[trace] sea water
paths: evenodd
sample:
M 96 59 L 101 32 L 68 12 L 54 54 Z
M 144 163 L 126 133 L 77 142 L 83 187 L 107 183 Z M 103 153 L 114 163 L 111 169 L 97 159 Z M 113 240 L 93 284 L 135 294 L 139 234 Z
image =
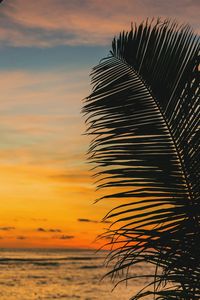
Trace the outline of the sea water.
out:
M 106 300 L 110 299 L 121 300 L 127 300 L 143 287 L 145 283 L 144 279 L 130 281 L 127 286 L 125 283 L 120 284 L 112 291 L 116 282 L 112 282 L 110 277 L 102 278 L 109 270 L 104 264 L 104 260 L 107 254 L 106 252 L 96 253 L 92 250 L 46 249 L 18 249 L 16 250 L 0 249 L 0 300 L 39 300 L 47 299 L 51 300 L 55 299 L 88 300 Z M 134 273 L 141 276 L 144 272 L 144 266 L 139 266 L 134 268 Z M 152 269 L 147 271 L 151 273 Z

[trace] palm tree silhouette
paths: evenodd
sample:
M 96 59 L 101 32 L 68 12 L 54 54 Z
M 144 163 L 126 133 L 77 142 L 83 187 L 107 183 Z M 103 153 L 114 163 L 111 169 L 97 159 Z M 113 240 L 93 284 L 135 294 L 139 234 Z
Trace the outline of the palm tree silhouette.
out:
M 83 111 L 87 116 L 87 134 L 94 136 L 89 149 L 89 160 L 96 165 L 97 186 L 104 191 L 104 196 L 99 199 L 114 199 L 121 203 L 106 215 L 105 219 L 111 219 L 113 224 L 103 237 L 113 237 L 108 244 L 115 245 L 108 257 L 108 261 L 115 261 L 114 267 L 108 274 L 115 275 L 122 270 L 129 269 L 142 262 L 149 263 L 155 267 L 155 273 L 149 276 L 151 283 L 131 299 L 140 299 L 150 295 L 154 299 L 182 299 L 186 300 L 200 299 L 200 153 L 199 140 L 200 134 L 199 67 L 199 39 L 188 25 L 180 26 L 174 21 L 167 20 L 147 21 L 137 26 L 132 27 L 130 32 L 122 32 L 118 38 L 114 38 L 109 56 L 101 61 L 93 70 L 92 75 L 93 91 L 85 100 Z M 136 276 L 126 275 L 135 279 Z

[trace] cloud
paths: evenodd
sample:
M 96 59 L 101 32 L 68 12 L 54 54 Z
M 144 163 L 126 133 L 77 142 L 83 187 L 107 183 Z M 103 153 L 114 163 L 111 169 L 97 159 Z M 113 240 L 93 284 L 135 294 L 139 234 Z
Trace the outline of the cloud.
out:
M 108 220 L 105 220 L 100 223 L 111 224 L 112 222 Z
M 99 221 L 86 218 L 78 218 L 77 221 L 79 222 L 94 223 L 112 223 L 109 221 L 100 221 L 102 222 Z
M 77 171 L 72 170 L 68 170 L 68 173 L 62 174 L 50 175 L 49 178 L 55 180 L 62 181 L 67 182 L 65 181 L 70 181 L 79 180 L 79 182 L 86 182 L 88 180 L 89 183 L 91 181 L 89 176 L 89 172 L 86 170 L 81 171 L 83 172 L 75 173 Z M 81 158 L 83 157 L 78 157 L 79 160 L 83 159 Z
M 49 229 L 48 232 L 62 232 L 62 230 L 58 229 Z
M 17 236 L 16 239 L 20 240 L 24 240 L 28 238 L 24 236 Z
M 77 219 L 78 222 L 82 222 L 91 223 L 98 223 L 98 221 L 85 218 L 81 218 Z
M 2 226 L 4 227 L 0 227 L 0 230 L 3 231 L 8 231 L 16 229 L 14 228 L 16 227 L 8 226 Z
M 37 228 L 36 231 L 41 232 L 45 232 L 47 231 L 43 228 Z
M 29 71 L 20 69 L 2 70 L 0 72 L 1 81 L 0 82 L 1 94 L 4 99 L 6 96 L 6 103 L 1 103 L 1 111 L 5 104 L 6 110 L 12 105 L 31 105 L 31 102 L 35 103 L 35 107 L 32 103 L 30 112 L 34 112 L 36 108 L 36 104 L 39 105 L 41 113 L 41 101 L 47 108 L 47 104 L 54 104 L 53 111 L 58 111 L 58 109 L 55 110 L 55 97 L 58 104 L 65 104 L 67 107 L 66 100 L 66 94 L 71 100 L 72 104 L 72 108 L 78 104 L 73 103 L 73 100 L 83 98 L 85 93 L 88 93 L 88 78 L 86 74 L 88 75 L 89 71 L 88 69 L 83 67 L 79 70 L 75 70 L 56 68 L 51 69 L 51 71 L 47 70 L 36 70 Z M 44 109 L 44 114 L 50 111 Z M 69 113 L 71 113 L 71 109 Z
M 35 230 L 38 232 L 62 232 L 62 230 L 58 229 L 47 229 L 40 227 Z
M 120 22 L 120 20 L 113 22 L 113 17 L 108 18 L 97 1 L 96 5 L 91 1 L 85 1 L 84 6 L 80 5 L 79 1 L 73 1 L 73 2 L 58 0 L 56 2 L 52 0 L 41 0 L 40 2 L 36 2 L 20 0 L 15 0 L 13 1 L 8 1 L 3 8 L 2 12 L 0 36 L 4 43 L 13 44 L 16 46 L 26 46 L 47 47 L 59 45 L 96 44 L 106 44 L 109 37 L 124 24 Z
M 32 164 L 57 164 L 57 161 L 76 161 L 70 155 L 76 155 L 82 151 L 84 136 L 79 137 L 83 131 L 80 116 L 81 98 L 87 94 L 86 71 L 83 67 L 79 70 L 63 70 L 59 68 L 55 68 L 51 72 L 44 70 L 35 71 L 13 70 L 6 71 L 4 70 L 0 71 L 1 80 L 0 85 L 1 96 L 3 100 L 0 106 L 1 123 L 0 132 L 1 136 L 0 151 L 0 160 L 7 163 Z M 52 148 L 52 144 L 56 144 L 57 148 Z M 82 153 L 86 153 L 84 149 Z M 67 137 L 64 140 L 63 136 Z
M 63 235 L 59 236 L 53 236 L 53 238 L 57 239 L 66 240 L 75 238 L 75 236 L 71 235 Z
M 0 38 L 5 44 L 17 46 L 21 46 L 50 47 L 60 45 L 84 45 L 109 44 L 112 36 L 124 29 L 129 29 L 131 22 L 141 20 L 147 17 L 160 16 L 164 16 L 178 19 L 189 22 L 199 30 L 199 1 L 193 0 L 175 0 L 164 1 L 156 0 L 116 0 L 109 1 L 109 6 L 106 0 L 77 0 L 71 1 L 55 0 L 26 1 L 28 0 L 8 0 L 3 3 L 1 10 Z

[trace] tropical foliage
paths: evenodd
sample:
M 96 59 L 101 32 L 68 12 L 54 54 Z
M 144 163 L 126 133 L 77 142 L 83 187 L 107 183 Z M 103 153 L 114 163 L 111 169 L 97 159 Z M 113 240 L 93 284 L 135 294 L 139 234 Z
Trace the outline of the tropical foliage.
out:
M 111 238 L 108 244 L 115 245 L 108 258 L 116 263 L 110 273 L 114 275 L 121 270 L 127 270 L 139 263 L 146 262 L 155 266 L 155 274 L 150 275 L 151 283 L 131 299 L 140 299 L 149 296 L 153 299 L 200 299 L 200 149 L 199 142 L 200 134 L 199 63 L 199 40 L 189 26 L 183 25 L 179 26 L 176 22 L 155 20 L 144 22 L 131 28 L 130 32 L 122 32 L 117 39 L 113 39 L 112 48 L 109 56 L 101 61 L 93 70 L 92 75 L 93 91 L 85 100 L 83 112 L 87 115 L 87 134 L 93 136 L 89 150 L 89 160 L 96 165 L 97 186 L 104 191 L 103 200 L 115 199 L 117 207 L 113 208 L 104 219 L 111 219 L 113 224 L 105 235 Z M 126 278 L 138 276 L 132 276 L 127 272 Z

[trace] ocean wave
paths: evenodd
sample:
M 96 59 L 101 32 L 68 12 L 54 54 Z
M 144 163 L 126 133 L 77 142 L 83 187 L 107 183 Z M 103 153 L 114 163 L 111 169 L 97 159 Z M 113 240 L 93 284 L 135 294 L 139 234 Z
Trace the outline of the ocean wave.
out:
M 32 263 L 37 266 L 51 266 L 56 267 L 61 265 L 57 262 L 45 262 L 47 261 L 43 262 L 41 261 L 37 262 L 37 261 Z
M 46 262 L 49 263 L 59 261 L 77 261 L 82 260 L 80 261 L 94 260 L 101 259 L 101 257 L 63 257 L 59 258 L 55 257 L 53 258 L 0 258 L 0 264 L 11 263 L 18 263 L 16 262 L 25 263 L 40 263 L 40 262 L 45 264 Z
M 46 276 L 34 275 L 28 275 L 27 278 L 30 279 L 46 279 L 47 277 Z
M 50 295 L 45 299 L 52 299 L 50 300 L 55 299 L 60 299 L 65 298 L 63 299 L 68 299 L 75 300 L 73 299 L 78 299 L 82 298 L 78 295 L 74 295 L 62 294 L 52 294 L 54 295 Z
M 97 269 L 103 267 L 98 265 L 91 266 L 93 265 L 84 265 L 86 266 L 81 266 L 80 269 Z

